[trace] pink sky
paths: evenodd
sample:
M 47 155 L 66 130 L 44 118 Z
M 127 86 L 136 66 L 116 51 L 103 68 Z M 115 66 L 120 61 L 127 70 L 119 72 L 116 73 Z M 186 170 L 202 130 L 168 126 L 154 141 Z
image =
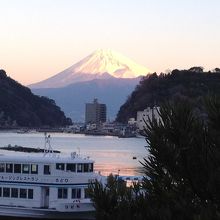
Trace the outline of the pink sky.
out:
M 220 67 L 220 60 L 219 56 L 220 46 L 220 17 L 219 13 L 220 3 L 218 0 L 188 0 L 184 1 L 144 0 L 131 1 L 119 0 L 104 1 L 98 0 L 83 0 L 79 1 L 63 0 L 40 0 L 36 1 L 22 0 L 1 0 L 0 17 L 0 25 L 1 29 L 0 40 L 0 68 L 5 69 L 8 74 L 16 80 L 26 85 L 32 83 L 40 81 L 54 75 L 67 68 L 94 51 L 99 48 L 109 48 L 115 50 L 154 71 L 159 72 L 175 68 L 189 68 L 196 65 L 205 67 L 207 69 L 212 69 L 216 67 Z

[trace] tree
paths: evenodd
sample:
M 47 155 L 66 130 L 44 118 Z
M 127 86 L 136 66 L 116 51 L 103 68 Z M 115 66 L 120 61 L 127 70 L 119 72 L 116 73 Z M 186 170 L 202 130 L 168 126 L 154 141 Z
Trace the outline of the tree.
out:
M 196 67 L 191 67 L 188 71 L 192 72 L 196 72 L 200 73 L 204 71 L 202 70 L 205 68 L 198 66 L 194 66 Z
M 6 70 L 0 69 L 0 79 L 6 78 L 7 76 L 6 72 L 4 71 Z
M 144 219 L 143 212 L 144 214 L 146 209 L 145 202 L 145 196 L 140 190 L 140 183 L 134 183 L 134 185 L 129 187 L 126 186 L 126 182 L 122 180 L 117 178 L 116 176 L 111 175 L 107 177 L 107 182 L 106 184 L 96 181 L 89 185 L 89 194 L 94 204 L 96 211 L 96 220 L 119 220 L 123 219 L 130 220 L 140 220 Z
M 209 98 L 205 100 L 206 117 L 201 119 L 201 115 L 195 114 L 195 110 L 189 102 L 185 100 L 179 100 L 172 103 L 168 103 L 162 106 L 160 112 L 160 121 L 153 120 L 146 125 L 145 133 L 148 146 L 147 146 L 150 156 L 144 160 L 143 164 L 145 172 L 144 188 L 147 194 L 147 199 L 152 205 L 154 209 L 157 209 L 160 216 L 152 214 L 148 219 L 205 219 L 220 219 L 220 213 L 220 148 L 219 136 L 220 132 L 220 103 L 218 98 Z
M 215 68 L 213 71 L 213 72 L 218 73 L 220 72 L 220 68 Z

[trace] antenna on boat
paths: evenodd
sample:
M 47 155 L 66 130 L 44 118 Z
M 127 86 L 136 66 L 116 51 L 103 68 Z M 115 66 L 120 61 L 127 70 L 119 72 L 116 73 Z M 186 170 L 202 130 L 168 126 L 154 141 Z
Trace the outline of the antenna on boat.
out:
M 78 151 L 78 155 L 80 156 L 80 149 L 81 148 L 77 147 Z
M 51 147 L 50 140 L 51 136 L 49 134 L 48 136 L 46 132 L 43 134 L 45 135 L 45 139 L 44 152 L 44 156 L 48 153 L 53 153 L 51 154 L 55 153 L 53 151 L 52 145 Z

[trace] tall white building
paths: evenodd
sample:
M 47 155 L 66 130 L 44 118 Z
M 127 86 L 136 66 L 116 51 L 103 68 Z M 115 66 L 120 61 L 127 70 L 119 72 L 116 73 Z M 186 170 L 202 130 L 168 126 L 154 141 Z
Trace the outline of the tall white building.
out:
M 146 127 L 145 120 L 147 124 L 150 121 L 148 120 L 152 120 L 153 117 L 158 120 L 159 120 L 160 116 L 159 117 L 159 112 L 160 108 L 158 107 L 152 107 L 154 108 L 147 107 L 147 108 L 143 110 L 145 111 L 138 111 L 137 114 L 137 126 L 139 130 L 144 130 L 145 125 Z

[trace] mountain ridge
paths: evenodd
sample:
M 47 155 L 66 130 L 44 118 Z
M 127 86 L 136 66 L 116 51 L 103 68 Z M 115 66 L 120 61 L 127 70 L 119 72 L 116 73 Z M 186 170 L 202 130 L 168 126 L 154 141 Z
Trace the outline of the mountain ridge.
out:
M 55 88 L 64 87 L 71 84 L 79 82 L 87 81 L 95 79 L 104 79 L 113 77 L 118 78 L 135 78 L 141 76 L 146 75 L 151 71 L 143 66 L 137 64 L 130 59 L 112 50 L 107 50 L 101 49 L 97 50 L 88 56 L 61 72 L 45 80 L 29 85 L 30 88 Z
M 67 116 L 72 118 L 73 122 L 83 122 L 85 114 L 85 103 L 93 101 L 94 98 L 98 98 L 99 102 L 103 103 L 107 105 L 107 118 L 113 120 L 118 112 L 120 106 L 124 103 L 128 96 L 134 89 L 140 80 L 140 77 L 132 79 L 126 79 L 116 78 L 112 77 L 111 79 L 95 79 L 90 81 L 74 83 L 65 87 L 59 88 L 44 88 L 36 89 L 32 88 L 32 92 L 38 95 L 45 96 L 49 97 L 55 100 L 58 105 L 62 108 Z
M 0 127 L 14 127 L 18 126 L 33 127 L 49 126 L 58 127 L 68 125 L 72 123 L 70 119 L 66 118 L 63 111 L 55 104 L 54 100 L 44 97 L 40 97 L 33 94 L 30 89 L 20 84 L 16 81 L 7 76 L 6 72 L 4 70 L 0 70 Z
M 155 73 L 143 78 L 129 97 L 123 105 L 121 105 L 120 109 L 117 115 L 116 121 L 126 123 L 129 118 L 136 118 L 137 114 L 137 111 L 142 111 L 148 107 L 159 106 L 166 102 L 181 98 L 187 99 L 189 101 L 199 109 L 202 104 L 202 100 L 208 95 L 214 94 L 216 96 L 220 96 L 220 69 L 216 68 L 212 71 L 203 72 L 203 68 L 199 67 L 193 67 L 188 70 L 181 70 L 175 69 L 170 73 L 166 74 L 162 73 L 158 75 Z

